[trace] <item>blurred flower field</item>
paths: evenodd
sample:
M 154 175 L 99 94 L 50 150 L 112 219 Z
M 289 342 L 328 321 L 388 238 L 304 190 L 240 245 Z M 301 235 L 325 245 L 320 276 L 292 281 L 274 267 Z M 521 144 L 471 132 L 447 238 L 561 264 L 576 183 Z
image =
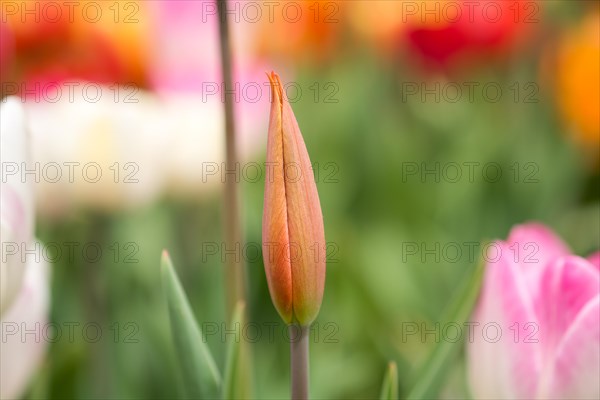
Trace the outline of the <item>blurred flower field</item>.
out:
M 212 1 L 102 2 L 98 22 L 82 12 L 91 2 L 77 1 L 71 19 L 62 2 L 1 2 L 0 65 L 3 148 L 9 131 L 28 132 L 29 173 L 2 149 L 2 398 L 89 399 L 187 398 L 161 280 L 160 253 L 167 248 L 204 338 L 220 371 L 225 367 L 229 341 L 247 342 L 250 350 L 250 398 L 289 399 L 289 332 L 270 299 L 261 246 L 271 88 L 265 72 L 278 71 L 310 155 L 325 229 L 327 270 L 321 310 L 310 331 L 310 396 L 315 399 L 378 399 L 388 363 L 396 362 L 399 399 L 413 393 L 434 350 L 444 344 L 450 352 L 423 398 L 486 398 L 470 379 L 469 332 L 461 320 L 458 340 L 448 340 L 447 315 L 477 271 L 489 262 L 490 240 L 512 240 L 516 224 L 541 223 L 569 246 L 552 256 L 575 254 L 586 258 L 600 248 L 600 5 L 591 1 L 478 1 L 471 20 L 460 1 L 318 1 L 274 2 L 227 2 L 231 34 L 238 169 L 226 170 L 224 99 L 216 8 Z M 25 268 L 18 256 L 48 264 L 48 319 L 28 334 L 6 317 L 24 281 L 13 268 Z M 233 258 L 245 267 L 246 324 L 229 326 L 225 265 Z M 225 180 L 233 173 L 239 189 L 242 239 L 233 249 L 225 240 Z M 29 214 L 35 214 L 35 234 L 14 228 L 6 193 L 25 182 L 29 186 Z M 20 338 L 23 347 L 38 345 L 41 355 L 16 384 L 6 372 L 27 363 L 26 352 L 7 352 L 5 337 Z M 598 376 L 587 381 L 581 398 L 600 392 Z M 598 336 L 580 341 L 598 354 Z M 49 4 L 60 4 L 62 17 L 56 19 Z M 5 244 L 27 242 L 29 252 Z M 502 325 L 503 335 L 513 335 L 508 322 Z M 23 124 L 12 110 L 24 109 Z M 547 304 L 563 297 L 552 291 Z M 25 4 L 36 12 L 23 16 Z M 515 390 L 510 398 L 524 398 Z

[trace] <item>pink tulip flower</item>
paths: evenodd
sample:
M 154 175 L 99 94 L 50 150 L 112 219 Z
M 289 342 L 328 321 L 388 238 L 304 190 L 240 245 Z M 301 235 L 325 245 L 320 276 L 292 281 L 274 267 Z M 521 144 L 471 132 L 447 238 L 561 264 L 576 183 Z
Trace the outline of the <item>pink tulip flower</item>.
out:
M 232 88 L 225 88 L 221 74 L 221 64 L 219 44 L 219 28 L 216 3 L 209 1 L 161 0 L 148 3 L 150 11 L 154 17 L 154 33 L 151 37 L 154 57 L 151 61 L 150 72 L 153 89 L 170 103 L 186 112 L 188 108 L 196 118 L 187 118 L 196 129 L 183 129 L 179 126 L 174 126 L 171 134 L 176 135 L 185 130 L 197 141 L 222 141 L 223 101 L 225 93 Z M 227 1 L 227 7 L 230 26 L 233 78 L 238 149 L 243 160 L 265 147 L 261 134 L 266 128 L 261 111 L 268 107 L 270 99 L 269 81 L 264 77 L 267 66 L 264 60 L 251 53 L 256 39 L 256 25 L 234 13 L 245 4 L 241 1 Z M 175 181 L 189 175 L 190 184 L 198 186 L 199 177 L 193 172 L 202 170 L 201 162 L 214 161 L 221 162 L 221 156 L 213 153 L 209 161 L 198 145 L 190 146 L 188 139 L 183 139 L 180 146 L 175 146 L 178 162 L 175 169 L 185 171 L 175 173 Z
M 36 243 L 33 234 L 34 220 L 32 186 L 18 173 L 13 173 L 13 167 L 20 169 L 29 165 L 26 148 L 27 140 L 25 125 L 25 117 L 21 101 L 15 98 L 3 99 L 0 109 L 0 133 L 2 170 L 1 191 L 0 225 L 2 236 L 2 260 L 0 272 L 0 399 L 14 399 L 22 395 L 30 379 L 43 357 L 46 343 L 41 334 L 47 321 L 48 308 L 49 304 L 48 265 L 40 255 L 41 246 Z
M 468 346 L 468 377 L 473 398 L 481 399 L 600 399 L 600 252 L 587 259 L 572 255 L 566 245 L 547 228 L 539 224 L 530 223 L 513 228 L 507 241 L 494 242 L 495 251 L 488 252 L 488 263 L 480 300 L 474 313 L 473 321 L 480 330 L 471 337 Z

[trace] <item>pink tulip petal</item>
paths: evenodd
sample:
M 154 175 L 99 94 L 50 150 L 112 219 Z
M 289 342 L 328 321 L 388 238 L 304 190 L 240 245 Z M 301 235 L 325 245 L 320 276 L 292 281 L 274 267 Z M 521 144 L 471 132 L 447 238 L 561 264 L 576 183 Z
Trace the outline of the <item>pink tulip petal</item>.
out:
M 541 277 L 540 296 L 536 304 L 537 312 L 540 319 L 540 340 L 545 349 L 545 354 L 551 354 L 552 349 L 556 347 L 564 334 L 572 324 L 583 307 L 599 293 L 600 276 L 595 268 L 585 259 L 575 256 L 560 257 L 546 269 Z
M 517 262 L 525 266 L 539 264 L 545 266 L 550 262 L 559 257 L 570 253 L 567 245 L 549 229 L 541 224 L 534 222 L 515 226 L 511 231 L 507 242 L 512 246 L 511 250 L 511 254 L 516 257 Z
M 599 271 L 600 271 L 600 251 L 599 251 L 595 253 L 594 253 L 588 257 L 588 261 Z
M 485 290 L 473 319 L 479 323 L 479 333 L 474 335 L 473 345 L 469 347 L 469 376 L 472 392 L 475 398 L 505 399 L 512 398 L 531 398 L 535 392 L 537 379 L 541 369 L 541 358 L 539 346 L 524 340 L 532 333 L 530 327 L 537 324 L 533 301 L 527 290 L 527 282 L 518 265 L 509 255 L 508 243 L 497 243 L 502 255 L 497 261 L 488 263 L 484 284 Z M 495 342 L 496 326 L 501 328 L 501 336 Z
M 547 228 L 535 223 L 514 227 L 508 241 L 498 243 L 500 259 L 494 263 L 489 260 L 481 296 L 474 317 L 481 324 L 496 322 L 504 329 L 502 338 L 495 344 L 478 335 L 468 347 L 469 366 L 469 379 L 474 398 L 503 399 L 559 399 L 600 398 L 598 379 L 600 372 L 600 313 L 598 307 L 600 287 L 600 253 L 593 254 L 589 260 L 569 254 L 567 246 Z
M 550 367 L 544 377 L 540 386 L 539 398 L 581 399 L 600 399 L 600 382 L 598 378 L 600 374 L 600 298 L 598 294 L 585 305 L 565 334 L 555 353 L 554 362 L 548 363 Z
M 569 249 L 564 242 L 549 229 L 543 225 L 538 223 L 533 222 L 516 226 L 511 230 L 507 241 L 509 245 L 507 253 L 521 268 L 527 281 L 526 285 L 533 299 L 537 298 L 539 294 L 539 284 L 541 275 L 551 262 L 559 257 L 569 255 Z

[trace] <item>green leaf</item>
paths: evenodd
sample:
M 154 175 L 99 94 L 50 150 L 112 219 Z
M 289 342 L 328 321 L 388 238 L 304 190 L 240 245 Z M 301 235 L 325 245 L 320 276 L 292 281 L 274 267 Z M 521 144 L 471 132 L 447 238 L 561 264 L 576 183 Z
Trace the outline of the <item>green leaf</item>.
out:
M 441 340 L 435 347 L 430 354 L 418 374 L 418 380 L 406 398 L 409 399 L 429 399 L 436 398 L 439 391 L 445 380 L 446 372 L 450 370 L 450 364 L 462 345 L 461 341 L 452 342 Z M 469 318 L 478 296 L 485 267 L 485 263 L 481 262 L 473 272 L 469 271 L 464 283 L 464 286 L 447 310 L 443 323 L 452 322 L 459 324 L 464 324 Z
M 389 362 L 385 377 L 382 386 L 380 398 L 382 400 L 394 400 L 398 399 L 398 374 L 397 367 L 396 363 L 392 361 L 393 362 Z
M 239 338 L 234 336 L 234 340 L 230 341 L 228 345 L 227 356 L 223 386 L 222 387 L 222 397 L 224 400 L 245 398 L 250 398 L 250 385 L 249 372 L 251 369 L 246 365 L 248 350 L 244 338 Z M 230 327 L 230 329 L 234 329 L 239 332 L 243 332 L 244 314 L 245 307 L 243 302 L 238 302 L 235 308 Z
M 168 306 L 172 333 L 187 394 L 193 398 L 214 398 L 218 396 L 221 380 L 220 374 L 209 350 L 203 340 L 201 331 L 195 319 L 184 291 L 180 283 L 167 252 L 163 251 L 161 266 L 162 279 Z

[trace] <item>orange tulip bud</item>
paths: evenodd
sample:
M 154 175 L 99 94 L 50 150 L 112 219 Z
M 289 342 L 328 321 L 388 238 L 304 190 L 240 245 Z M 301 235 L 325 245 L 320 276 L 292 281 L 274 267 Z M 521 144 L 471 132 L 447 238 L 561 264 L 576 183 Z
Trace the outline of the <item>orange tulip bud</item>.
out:
M 318 194 L 307 150 L 295 117 L 283 89 L 279 76 L 273 72 L 269 76 L 272 95 L 266 159 L 267 171 L 266 175 L 263 220 L 263 256 L 269 289 L 274 305 L 285 322 L 307 326 L 316 318 L 322 301 L 325 279 L 325 244 L 323 220 Z

